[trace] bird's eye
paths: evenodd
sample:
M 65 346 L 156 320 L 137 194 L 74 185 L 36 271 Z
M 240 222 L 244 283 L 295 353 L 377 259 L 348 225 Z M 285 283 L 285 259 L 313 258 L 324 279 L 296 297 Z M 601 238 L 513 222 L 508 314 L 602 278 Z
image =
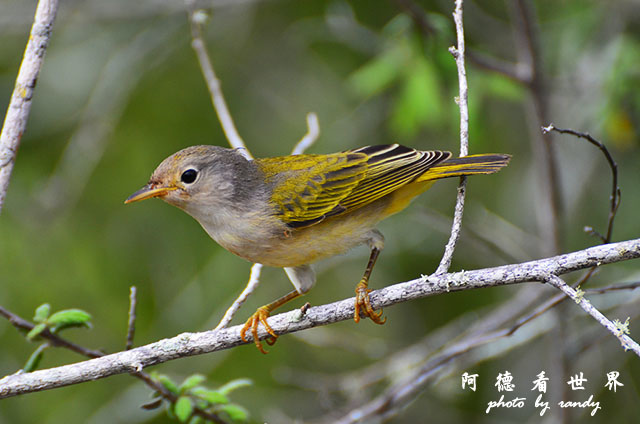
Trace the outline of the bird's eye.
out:
M 189 169 L 185 171 L 184 171 L 181 176 L 181 180 L 183 183 L 190 184 L 194 182 L 196 180 L 198 173 L 195 169 Z

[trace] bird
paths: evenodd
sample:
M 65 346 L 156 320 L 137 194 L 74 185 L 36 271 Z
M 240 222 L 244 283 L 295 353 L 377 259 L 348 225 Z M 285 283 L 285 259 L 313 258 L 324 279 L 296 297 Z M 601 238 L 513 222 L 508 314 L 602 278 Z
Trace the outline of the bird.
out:
M 341 254 L 359 245 L 367 245 L 371 252 L 363 277 L 355 287 L 354 320 L 358 323 L 362 315 L 381 325 L 386 321 L 381 310 L 376 312 L 370 303 L 368 282 L 373 268 L 384 245 L 384 235 L 374 227 L 382 220 L 406 208 L 412 199 L 428 189 L 438 179 L 496 172 L 508 164 L 511 156 L 506 154 L 485 154 L 454 157 L 451 152 L 438 150 L 418 150 L 397 144 L 367 146 L 330 154 L 305 154 L 265 158 L 247 159 L 240 150 L 211 145 L 191 146 L 174 153 L 159 164 L 145 185 L 125 200 L 125 204 L 156 197 L 183 210 L 197 220 L 212 239 L 230 252 L 251 262 L 283 268 L 294 288 L 291 292 L 257 309 L 245 323 L 241 331 L 241 338 L 246 343 L 249 330 L 256 346 L 262 353 L 267 353 L 257 335 L 261 323 L 268 334 L 266 341 L 272 346 L 278 336 L 266 321 L 273 310 L 306 293 L 315 285 L 316 277 L 311 265 L 319 260 Z

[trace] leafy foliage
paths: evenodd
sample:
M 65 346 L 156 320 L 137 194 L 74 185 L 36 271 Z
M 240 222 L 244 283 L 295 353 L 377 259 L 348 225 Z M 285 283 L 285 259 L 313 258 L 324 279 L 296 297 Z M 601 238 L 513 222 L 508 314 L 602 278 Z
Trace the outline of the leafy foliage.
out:
M 252 384 L 249 379 L 238 379 L 230 381 L 217 389 L 212 389 L 203 385 L 207 378 L 197 373 L 189 376 L 179 385 L 166 375 L 153 372 L 152 378 L 163 385 L 168 391 L 176 397 L 175 401 L 165 403 L 165 410 L 168 416 L 180 422 L 187 422 L 191 424 L 203 422 L 213 422 L 207 418 L 203 418 L 202 414 L 198 414 L 199 411 L 217 416 L 221 420 L 230 423 L 246 423 L 249 418 L 249 413 L 244 407 L 230 402 L 229 397 L 234 391 Z M 154 409 L 161 406 L 160 393 L 155 393 L 156 400 L 143 406 L 146 409 Z

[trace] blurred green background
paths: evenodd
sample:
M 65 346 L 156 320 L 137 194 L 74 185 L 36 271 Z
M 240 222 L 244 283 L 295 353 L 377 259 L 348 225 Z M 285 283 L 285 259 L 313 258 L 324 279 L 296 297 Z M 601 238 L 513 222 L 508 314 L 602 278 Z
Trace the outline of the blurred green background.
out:
M 211 329 L 244 286 L 251 265 L 214 244 L 191 217 L 157 200 L 124 207 L 123 200 L 145 183 L 158 162 L 174 152 L 191 144 L 227 145 L 190 43 L 190 31 L 183 2 L 163 0 L 62 1 L 0 221 L 0 305 L 29 320 L 37 306 L 48 301 L 53 309 L 82 308 L 93 314 L 93 330 L 71 330 L 65 335 L 83 346 L 114 353 L 124 348 L 130 285 L 138 286 L 137 346 L 185 332 Z M 317 112 L 322 135 L 307 152 L 326 153 L 372 144 L 398 142 L 420 149 L 459 150 L 458 82 L 455 64 L 447 49 L 455 41 L 450 1 L 290 0 L 208 1 L 210 18 L 204 28 L 209 51 L 238 130 L 255 156 L 286 155 L 306 131 L 305 115 Z M 265 357 L 251 345 L 154 367 L 179 381 L 196 371 L 207 375 L 213 387 L 242 376 L 252 378 L 255 384 L 234 394 L 232 399 L 250 410 L 252 422 L 330 422 L 374 397 L 411 370 L 384 361 L 429 336 L 413 357 L 426 357 L 532 285 L 452 293 L 386 308 L 387 325 L 346 322 L 282 337 Z M 408 407 L 388 420 L 399 423 L 432 422 L 573 422 L 591 411 L 572 410 L 563 417 L 556 401 L 595 397 L 603 406 L 592 422 L 633 422 L 640 413 L 640 362 L 574 304 L 566 304 L 514 333 L 451 361 Z M 640 4 L 636 1 L 531 1 L 545 85 L 539 94 L 547 100 L 549 122 L 593 134 L 607 145 L 619 165 L 622 202 L 615 225 L 614 241 L 640 236 L 640 139 Z M 534 147 L 540 143 L 532 90 L 523 84 L 468 60 L 471 153 L 500 152 L 514 155 L 510 166 L 498 174 L 469 180 L 463 232 L 451 270 L 482 268 L 544 257 L 549 250 L 540 219 L 547 207 Z M 140 410 L 151 390 L 125 374 L 104 380 L 0 401 L 0 423 L 111 423 L 168 422 L 164 413 Z M 447 179 L 416 200 L 408 210 L 380 224 L 387 241 L 370 283 L 375 288 L 434 272 L 448 237 L 458 181 Z M 599 243 L 582 230 L 587 224 L 604 233 L 612 177 L 601 152 L 582 140 L 554 134 L 552 141 L 560 171 L 560 249 L 567 252 Z M 465 27 L 469 52 L 514 63 L 523 57 L 515 1 L 465 1 Z M 0 100 L 7 108 L 35 9 L 35 1 L 0 0 Z M 315 305 L 350 297 L 369 256 L 364 247 L 317 265 L 318 285 L 291 309 L 307 301 Z M 524 409 L 484 412 L 488 401 L 500 398 L 494 386 L 496 376 L 507 369 L 514 375 L 515 395 L 533 400 L 532 382 L 542 369 L 550 379 L 552 409 L 542 419 L 529 403 Z M 18 371 L 38 344 L 28 342 L 6 320 L 0 320 L 0 376 Z M 281 269 L 264 268 L 259 289 L 243 307 L 233 324 L 242 323 L 257 307 L 287 292 L 291 286 Z M 612 319 L 631 317 L 631 335 L 637 339 L 638 290 L 590 298 Z M 639 280 L 638 262 L 605 266 L 590 282 L 593 286 Z M 40 365 L 48 368 L 84 359 L 71 352 L 50 349 Z M 589 380 L 585 392 L 567 393 L 565 379 L 581 370 Z M 477 393 L 460 389 L 460 376 L 465 370 L 480 374 Z M 623 387 L 614 394 L 603 388 L 610 370 L 618 370 Z M 367 386 L 366 377 L 377 372 L 386 376 Z M 540 287 L 538 293 L 555 294 L 551 287 Z M 420 27 L 420 15 L 430 28 Z

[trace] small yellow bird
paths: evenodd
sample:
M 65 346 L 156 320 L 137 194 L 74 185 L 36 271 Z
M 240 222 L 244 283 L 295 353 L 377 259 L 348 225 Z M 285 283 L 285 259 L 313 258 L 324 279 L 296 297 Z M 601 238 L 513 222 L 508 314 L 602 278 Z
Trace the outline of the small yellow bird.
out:
M 370 258 L 362 278 L 355 288 L 356 295 L 354 319 L 358 323 L 361 313 L 376 323 L 383 324 L 382 311 L 376 313 L 370 304 L 368 282 L 372 269 L 383 246 L 384 238 L 375 227 L 378 222 L 408 206 L 412 199 L 429 188 L 437 179 L 467 175 L 495 173 L 508 164 L 511 156 L 502 154 L 474 155 L 456 158 L 446 151 L 420 151 L 396 144 L 372 146 L 326 155 L 300 155 L 248 160 L 238 150 L 206 145 L 188 147 L 168 157 L 154 171 L 147 185 L 130 196 L 125 203 L 157 197 L 183 210 L 196 219 L 213 239 L 227 250 L 250 261 L 284 269 L 296 290 L 258 309 L 246 322 L 241 332 L 242 339 L 246 341 L 246 332 L 250 329 L 257 348 L 266 354 L 256 334 L 260 322 L 271 336 L 266 342 L 274 344 L 278 336 L 266 322 L 270 312 L 311 289 L 316 279 L 310 263 L 342 253 L 360 244 L 367 244 L 371 250 Z

